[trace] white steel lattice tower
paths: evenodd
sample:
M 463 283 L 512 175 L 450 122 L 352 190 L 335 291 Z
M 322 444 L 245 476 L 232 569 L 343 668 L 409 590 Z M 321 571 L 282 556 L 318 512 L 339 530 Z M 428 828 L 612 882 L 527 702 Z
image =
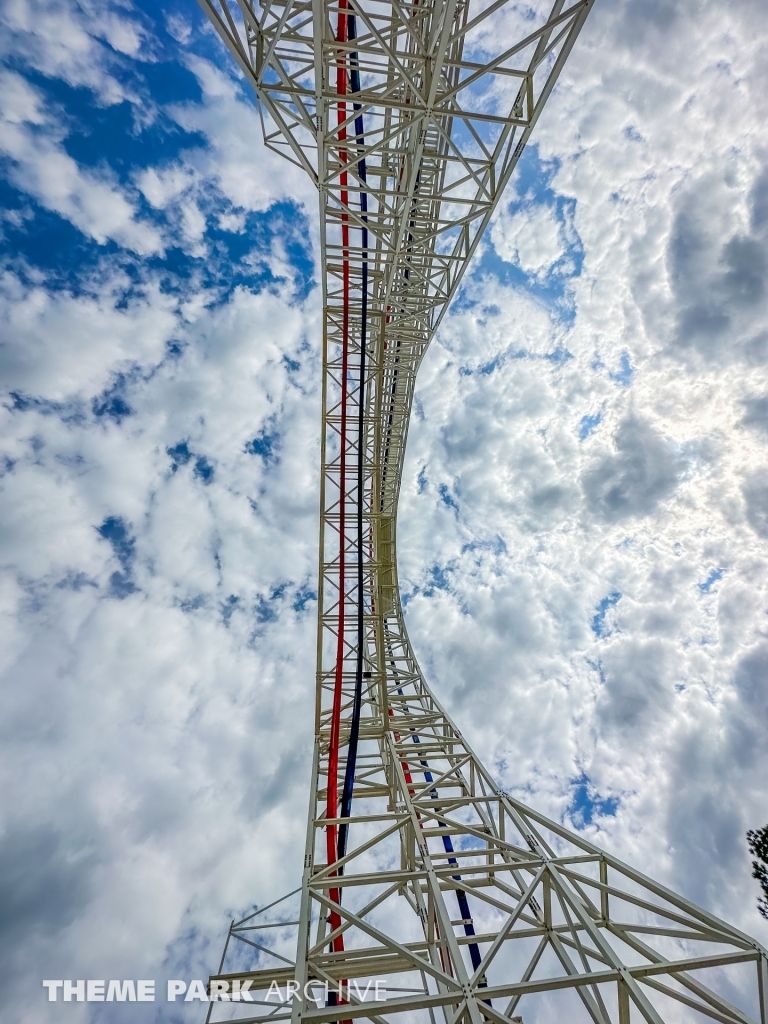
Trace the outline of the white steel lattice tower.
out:
M 559 1 L 518 40 L 504 37 L 505 0 L 199 0 L 258 96 L 265 141 L 307 172 L 318 186 L 324 278 L 323 403 L 318 654 L 314 757 L 302 883 L 292 896 L 233 924 L 211 991 L 228 1001 L 211 1003 L 209 1014 L 249 1021 L 497 1022 L 539 1024 L 717 1021 L 730 1024 L 768 1023 L 768 958 L 755 941 L 501 791 L 425 683 L 408 641 L 397 584 L 395 522 L 403 459 L 417 369 L 587 17 L 594 0 Z

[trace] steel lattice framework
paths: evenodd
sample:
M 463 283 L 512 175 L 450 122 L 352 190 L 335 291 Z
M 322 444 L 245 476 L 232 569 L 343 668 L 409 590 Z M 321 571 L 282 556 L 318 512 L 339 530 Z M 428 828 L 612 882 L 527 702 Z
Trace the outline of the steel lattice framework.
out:
M 246 1021 L 443 1021 L 448 1024 L 547 1022 L 717 1021 L 728 1024 L 768 1023 L 768 958 L 757 942 L 501 791 L 430 690 L 409 645 L 397 584 L 394 524 L 417 369 L 594 2 L 556 3 L 518 39 L 508 39 L 506 0 L 199 0 L 258 96 L 265 142 L 306 171 L 318 186 L 324 275 L 323 416 L 316 737 L 302 883 L 291 896 L 232 925 L 219 973 L 210 980 L 219 1011 Z M 375 981 L 386 983 L 386 1001 L 372 1000 Z

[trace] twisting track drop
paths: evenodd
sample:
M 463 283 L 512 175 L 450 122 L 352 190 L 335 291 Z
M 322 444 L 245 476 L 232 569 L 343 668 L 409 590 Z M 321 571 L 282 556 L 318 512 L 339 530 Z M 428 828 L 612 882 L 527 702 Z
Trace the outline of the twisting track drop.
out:
M 529 20 L 506 18 L 515 6 L 506 0 L 199 0 L 257 95 L 266 144 L 305 170 L 319 190 L 324 306 L 321 511 L 315 746 L 301 888 L 289 897 L 232 925 L 219 973 L 211 979 L 210 1019 L 336 1021 L 554 1024 L 709 1021 L 768 1024 L 768 958 L 754 940 L 501 791 L 427 686 L 408 641 L 397 584 L 395 514 L 417 369 L 590 11 L 592 0 L 562 3 Z M 508 23 L 527 25 L 525 36 L 508 39 Z

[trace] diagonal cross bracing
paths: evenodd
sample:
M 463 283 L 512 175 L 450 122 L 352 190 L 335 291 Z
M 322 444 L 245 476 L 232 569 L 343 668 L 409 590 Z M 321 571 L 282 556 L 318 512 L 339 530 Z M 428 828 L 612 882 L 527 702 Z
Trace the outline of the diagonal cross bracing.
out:
M 324 305 L 319 602 L 314 755 L 302 883 L 294 913 L 275 906 L 232 925 L 213 989 L 230 997 L 217 1008 L 242 1021 L 392 1021 L 461 1024 L 562 1021 L 626 1024 L 717 1020 L 729 1024 L 768 1024 L 768 958 L 754 940 L 501 791 L 430 690 L 410 647 L 398 591 L 395 529 L 400 482 L 415 383 L 421 359 L 453 296 L 594 2 L 557 2 L 514 39 L 497 29 L 508 0 L 199 0 L 258 97 L 266 144 L 306 170 L 319 190 Z M 375 1002 L 369 990 L 378 981 L 386 997 Z M 290 997 L 281 1004 L 271 992 L 272 982 Z

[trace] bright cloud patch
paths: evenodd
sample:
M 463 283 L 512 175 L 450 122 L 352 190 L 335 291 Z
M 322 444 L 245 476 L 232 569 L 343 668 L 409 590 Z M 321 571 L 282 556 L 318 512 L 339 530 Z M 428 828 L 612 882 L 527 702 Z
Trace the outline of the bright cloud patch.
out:
M 502 213 L 496 222 L 491 233 L 493 244 L 501 258 L 517 265 L 527 274 L 540 277 L 548 273 L 551 269 L 565 254 L 567 244 L 563 225 L 558 218 L 554 208 L 539 204 L 524 207 L 511 215 Z

